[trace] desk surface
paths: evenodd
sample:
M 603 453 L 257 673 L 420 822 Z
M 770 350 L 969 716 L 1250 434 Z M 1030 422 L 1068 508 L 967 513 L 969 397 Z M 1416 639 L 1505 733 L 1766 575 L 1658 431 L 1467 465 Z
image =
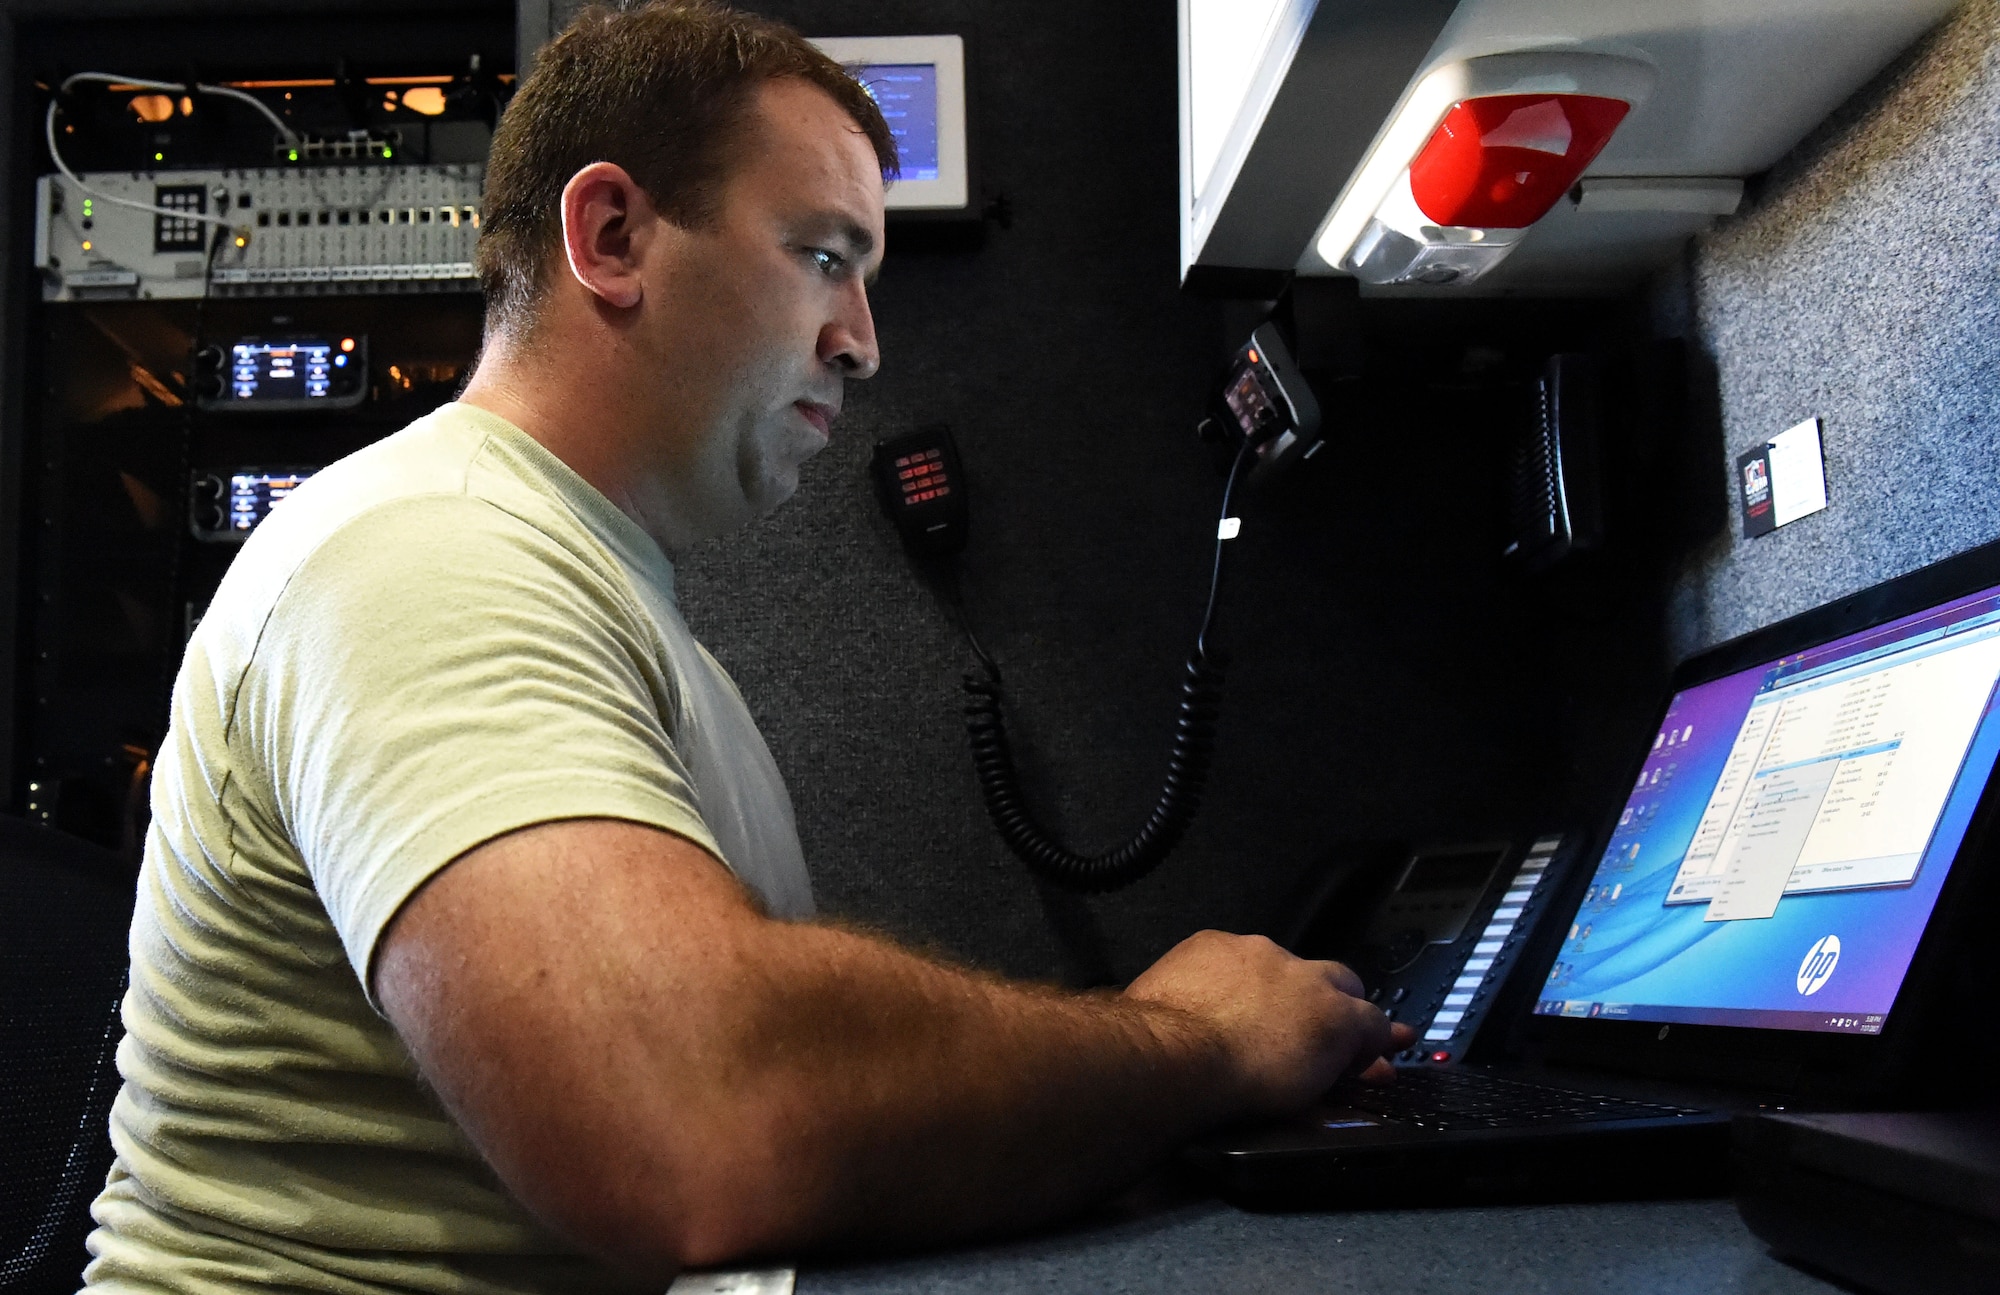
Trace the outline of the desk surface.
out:
M 1056 1295 L 1062 1293 L 1237 1295 L 1342 1295 L 1346 1292 L 1405 1295 L 1648 1295 L 1699 1291 L 1703 1295 L 1825 1295 L 1838 1289 L 1772 1258 L 1725 1199 L 1631 1203 L 1277 1215 L 1250 1214 L 1213 1201 L 1183 1202 L 1121 1220 L 994 1245 L 841 1267 L 811 1267 L 798 1273 L 798 1295 Z

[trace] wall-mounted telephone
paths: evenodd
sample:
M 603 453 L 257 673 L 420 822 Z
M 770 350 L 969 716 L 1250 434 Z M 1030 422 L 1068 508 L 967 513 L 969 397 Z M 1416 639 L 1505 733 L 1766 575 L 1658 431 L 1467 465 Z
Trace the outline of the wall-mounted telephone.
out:
M 1480 1033 L 1573 860 L 1580 834 L 1546 834 L 1526 843 L 1480 842 L 1402 852 L 1390 868 L 1375 867 L 1374 875 L 1323 889 L 1286 944 L 1302 956 L 1338 958 L 1360 974 L 1372 1000 L 1394 1019 L 1419 1030 L 1419 1041 L 1396 1058 L 1411 1064 L 1451 1065 L 1485 1042 Z M 1358 903 L 1365 906 L 1365 916 L 1338 910 Z

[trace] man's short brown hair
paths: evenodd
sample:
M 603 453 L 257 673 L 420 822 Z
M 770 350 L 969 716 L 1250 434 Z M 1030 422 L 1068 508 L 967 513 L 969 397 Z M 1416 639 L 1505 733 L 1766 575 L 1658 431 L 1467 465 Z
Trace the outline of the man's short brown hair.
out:
M 791 77 L 816 85 L 844 109 L 870 141 L 887 178 L 896 172 L 896 147 L 875 100 L 846 71 L 789 27 L 706 0 L 653 0 L 627 10 L 592 4 L 538 54 L 534 71 L 520 87 L 498 125 L 489 158 L 476 263 L 487 303 L 489 329 L 528 325 L 545 287 L 544 273 L 561 245 L 560 196 L 571 176 L 592 162 L 609 161 L 625 169 L 666 218 L 695 229 L 712 220 L 749 117 L 753 92 L 763 81 Z

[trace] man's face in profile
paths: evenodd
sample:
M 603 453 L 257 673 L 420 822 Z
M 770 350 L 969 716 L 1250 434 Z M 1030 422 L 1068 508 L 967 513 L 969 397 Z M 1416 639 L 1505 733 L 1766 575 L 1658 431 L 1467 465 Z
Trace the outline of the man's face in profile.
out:
M 865 285 L 880 261 L 884 235 L 883 179 L 873 147 L 851 118 L 825 93 L 801 80 L 766 81 L 757 90 L 713 219 L 659 260 L 646 296 L 660 305 L 642 339 L 661 360 L 663 416 L 692 419 L 703 430 L 672 468 L 683 479 L 691 531 L 717 535 L 779 505 L 796 490 L 800 466 L 829 442 L 830 425 L 841 409 L 844 379 L 872 376 L 879 359 Z

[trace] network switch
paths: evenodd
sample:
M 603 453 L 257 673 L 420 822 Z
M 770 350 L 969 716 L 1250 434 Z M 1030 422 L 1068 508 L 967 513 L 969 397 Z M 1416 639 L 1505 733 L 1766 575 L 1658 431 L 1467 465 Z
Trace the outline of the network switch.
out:
M 281 167 L 204 171 L 94 173 L 77 177 L 46 175 L 38 181 L 35 264 L 42 273 L 44 301 L 193 298 L 202 296 L 269 297 L 328 294 L 470 290 L 476 286 L 471 257 L 478 236 L 483 165 L 466 164 Z

